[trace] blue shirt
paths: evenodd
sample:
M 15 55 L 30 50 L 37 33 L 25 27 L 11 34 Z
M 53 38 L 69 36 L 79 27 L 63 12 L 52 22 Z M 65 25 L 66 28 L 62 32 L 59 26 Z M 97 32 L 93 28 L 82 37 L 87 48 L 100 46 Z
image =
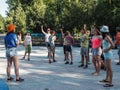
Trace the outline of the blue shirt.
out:
M 17 47 L 17 44 L 16 43 L 18 42 L 17 35 L 13 33 L 10 33 L 6 35 L 4 39 L 6 49 L 7 48 Z

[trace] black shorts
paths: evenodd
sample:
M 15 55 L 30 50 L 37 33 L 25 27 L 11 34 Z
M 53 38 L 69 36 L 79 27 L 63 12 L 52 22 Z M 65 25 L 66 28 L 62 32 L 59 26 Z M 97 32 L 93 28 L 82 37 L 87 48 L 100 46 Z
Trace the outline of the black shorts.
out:
M 66 47 L 65 51 L 72 52 L 72 46 L 66 46 Z

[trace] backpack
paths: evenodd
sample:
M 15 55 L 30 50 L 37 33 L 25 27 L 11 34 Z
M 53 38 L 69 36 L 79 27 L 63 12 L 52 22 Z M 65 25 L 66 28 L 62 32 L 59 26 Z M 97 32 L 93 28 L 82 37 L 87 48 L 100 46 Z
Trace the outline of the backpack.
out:
M 116 44 L 120 44 L 120 32 L 117 32 L 116 37 Z

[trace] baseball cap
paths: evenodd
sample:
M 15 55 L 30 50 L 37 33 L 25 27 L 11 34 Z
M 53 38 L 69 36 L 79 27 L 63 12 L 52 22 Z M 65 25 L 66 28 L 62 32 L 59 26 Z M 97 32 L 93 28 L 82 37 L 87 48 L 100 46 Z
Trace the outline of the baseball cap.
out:
M 101 26 L 103 27 L 99 30 L 102 32 L 109 32 L 109 27 L 104 25 L 105 26 Z
M 15 30 L 16 26 L 13 24 L 9 24 L 7 28 L 8 32 L 11 32 Z

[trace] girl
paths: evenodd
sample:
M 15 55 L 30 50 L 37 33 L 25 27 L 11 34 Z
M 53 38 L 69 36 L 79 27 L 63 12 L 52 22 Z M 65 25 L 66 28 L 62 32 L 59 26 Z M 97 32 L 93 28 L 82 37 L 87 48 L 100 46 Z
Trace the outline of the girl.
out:
M 92 55 L 93 57 L 92 61 L 95 68 L 95 72 L 92 73 L 93 75 L 98 76 L 100 72 L 101 66 L 101 57 L 102 51 L 101 47 L 102 41 L 102 36 L 98 28 L 99 27 L 95 27 L 93 32 L 94 34 L 91 41 L 92 43 Z
M 112 74 L 111 62 L 112 54 L 111 50 L 114 46 L 114 45 L 111 38 L 110 38 L 108 26 L 103 26 L 101 29 L 102 34 L 103 38 L 103 43 L 102 41 L 103 49 L 103 54 L 105 59 L 106 73 L 106 78 L 99 82 L 106 82 L 108 83 L 103 86 L 105 87 L 109 87 L 113 86 L 112 82 L 113 72 Z

